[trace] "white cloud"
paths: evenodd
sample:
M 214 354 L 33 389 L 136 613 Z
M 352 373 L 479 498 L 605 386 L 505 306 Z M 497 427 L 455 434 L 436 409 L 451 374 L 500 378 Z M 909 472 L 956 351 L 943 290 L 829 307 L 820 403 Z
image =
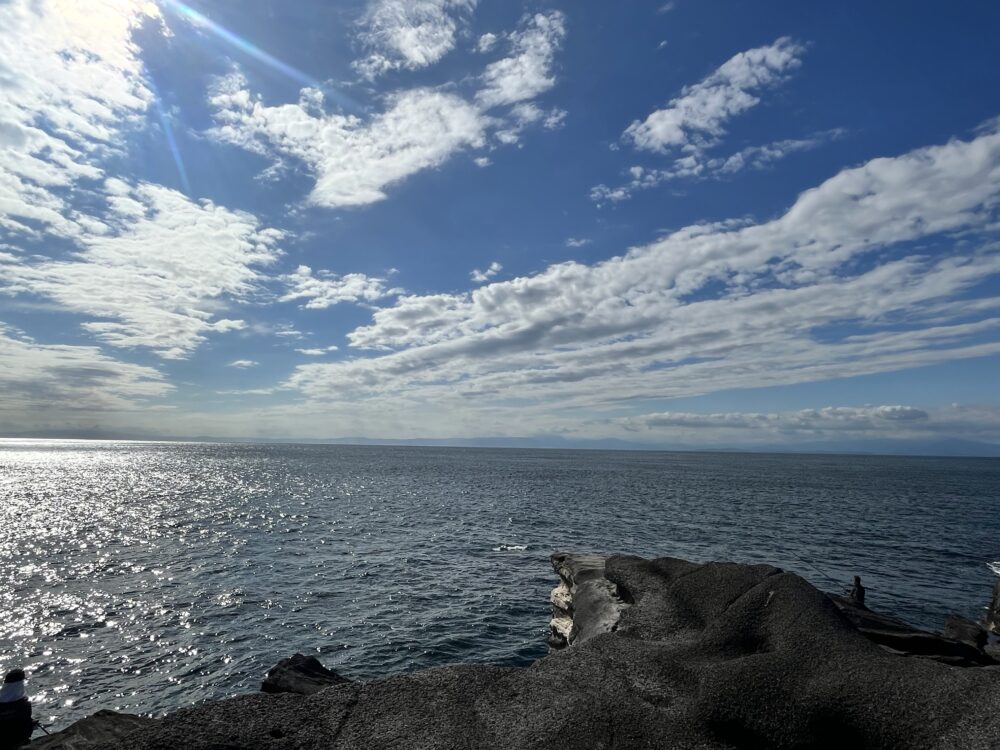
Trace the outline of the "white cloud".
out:
M 476 50 L 481 53 L 488 53 L 494 48 L 500 39 L 498 35 L 494 33 L 485 33 L 477 40 Z
M 343 302 L 372 302 L 386 297 L 400 294 L 402 290 L 386 287 L 386 279 L 368 276 L 360 273 L 337 275 L 327 271 L 320 271 L 315 275 L 309 266 L 300 265 L 294 273 L 280 277 L 289 290 L 279 299 L 284 302 L 304 299 L 308 301 L 302 307 L 309 309 L 324 309 Z
M 486 270 L 480 270 L 476 269 L 471 272 L 470 275 L 471 280 L 477 283 L 482 283 L 487 281 L 498 274 L 503 268 L 499 262 L 493 261 Z
M 833 440 L 917 440 L 954 438 L 1000 442 L 1000 409 L 995 406 L 952 406 L 924 409 L 902 405 L 854 407 L 837 406 L 772 413 L 740 412 L 719 413 L 659 412 L 614 419 L 614 423 L 639 440 L 678 441 L 695 444 L 729 443 L 746 445 Z
M 565 35 L 565 18 L 561 12 L 553 11 L 547 14 L 538 13 L 531 17 L 523 28 L 508 35 L 512 50 L 510 56 L 490 64 L 482 76 L 484 85 L 477 95 L 477 100 L 485 109 L 528 101 L 551 89 L 555 84 L 555 76 L 552 70 L 555 53 L 559 48 Z
M 211 99 L 220 125 L 212 131 L 216 137 L 254 151 L 294 157 L 308 165 L 317 179 L 309 199 L 312 204 L 331 208 L 364 205 L 385 199 L 385 188 L 422 170 L 439 166 L 453 154 L 465 148 L 484 146 L 488 122 L 474 106 L 455 95 L 428 89 L 411 90 L 391 97 L 387 110 L 367 123 L 354 116 L 314 114 L 300 104 L 269 107 L 252 98 L 240 77 L 230 77 L 220 84 Z
M 369 51 L 368 55 L 355 63 L 355 68 L 364 76 L 370 79 L 391 70 L 405 69 L 414 70 L 429 66 L 437 62 L 455 47 L 457 33 L 477 4 L 477 0 L 371 0 L 362 19 L 363 31 L 361 41 Z
M 516 398 L 517 403 L 593 409 L 627 400 L 658 399 L 844 377 L 999 353 L 1000 300 L 981 287 L 983 280 L 1000 274 L 1000 243 L 990 241 L 1000 205 L 1000 133 L 996 122 L 970 141 L 955 141 L 845 170 L 799 197 L 782 216 L 760 224 L 744 220 L 686 227 L 626 254 L 594 265 L 559 263 L 536 275 L 491 283 L 466 294 L 404 295 L 347 336 L 353 347 L 384 352 L 375 357 L 300 366 L 285 385 L 320 400 L 375 399 L 404 392 L 429 403 L 464 396 L 482 405 Z M 948 252 L 936 256 L 933 243 L 946 243 Z M 845 336 L 834 333 L 846 325 L 858 335 Z M 920 249 L 903 244 L 920 240 Z
M 239 369 L 245 369 L 258 366 L 260 362 L 248 359 L 238 359 L 227 364 L 226 366 Z
M 160 20 L 160 12 L 152 3 L 120 2 L 81 3 L 70 0 L 11 0 L 0 5 L 0 124 L 0 228 L 38 239 L 44 235 L 77 236 L 82 230 L 68 202 L 71 187 L 100 179 L 103 173 L 99 165 L 105 156 L 121 147 L 120 129 L 139 122 L 153 96 L 143 81 L 142 63 L 130 36 L 143 22 Z
M 568 238 L 565 242 L 566 247 L 576 248 L 584 246 L 591 244 L 592 240 L 588 238 Z
M 562 13 L 532 15 L 510 36 L 511 55 L 489 65 L 482 77 L 480 93 L 471 102 L 456 94 L 428 87 L 401 91 L 387 97 L 385 110 L 367 120 L 353 115 L 325 114 L 320 105 L 322 92 L 304 88 L 299 103 L 269 106 L 251 94 L 243 77 L 236 73 L 218 80 L 210 96 L 217 125 L 209 132 L 216 138 L 279 161 L 289 157 L 303 162 L 316 178 L 309 200 L 314 205 L 335 208 L 365 205 L 385 199 L 387 188 L 421 171 L 439 167 L 459 151 L 485 147 L 491 131 L 501 143 L 516 143 L 526 115 L 532 114 L 529 100 L 547 91 L 556 81 L 551 69 L 553 57 L 564 34 Z M 558 111 L 545 113 L 538 109 L 538 118 L 546 127 L 558 127 L 562 117 Z M 494 109 L 521 104 L 510 122 Z
M 338 351 L 339 347 L 335 345 L 315 348 L 296 348 L 295 351 L 307 356 L 322 356 L 330 352 Z
M 725 132 L 724 125 L 733 117 L 757 105 L 760 100 L 757 93 L 782 81 L 799 66 L 804 47 L 784 36 L 772 44 L 738 53 L 699 83 L 684 88 L 679 96 L 671 100 L 665 108 L 654 111 L 644 121 L 634 121 L 622 136 L 640 149 L 662 153 L 677 149 L 702 149 L 715 144 Z
M 23 425 L 37 427 L 49 419 L 61 427 L 77 417 L 93 420 L 94 416 L 124 411 L 144 411 L 154 407 L 158 400 L 170 394 L 174 388 L 164 381 L 160 373 L 153 368 L 121 362 L 102 353 L 97 347 L 41 344 L 19 334 L 0 323 L 0 420 L 8 431 Z
M 473 160 L 476 166 L 483 168 L 490 166 L 493 162 L 487 157 L 478 157 Z
M 710 157 L 701 152 L 693 152 L 678 158 L 667 168 L 647 168 L 636 165 L 627 170 L 630 178 L 628 183 L 615 188 L 602 184 L 593 187 L 590 192 L 591 199 L 599 204 L 619 202 L 631 198 L 636 192 L 657 187 L 668 181 L 683 179 L 721 179 L 745 170 L 765 170 L 776 162 L 792 154 L 811 150 L 842 137 L 846 131 L 839 129 L 832 129 L 801 139 L 784 139 L 767 144 L 747 147 L 726 157 Z
M 261 279 L 258 268 L 276 261 L 281 233 L 260 227 L 255 217 L 206 202 L 196 203 L 169 188 L 143 183 L 132 187 L 116 179 L 106 182 L 108 207 L 99 231 L 81 231 L 75 239 L 80 249 L 62 260 L 34 256 L 0 261 L 0 294 L 41 296 L 54 300 L 67 310 L 96 317 L 82 326 L 100 340 L 117 347 L 146 347 L 167 358 L 183 358 L 200 344 L 209 332 L 222 332 L 243 327 L 242 321 L 215 317 L 229 299 L 243 301 L 253 296 Z
M 929 416 L 925 410 L 903 405 L 856 407 L 828 407 L 780 413 L 756 413 L 748 412 L 712 413 L 661 412 L 622 418 L 615 421 L 630 430 L 651 430 L 664 431 L 674 429 L 683 430 L 714 429 L 763 431 L 787 433 L 817 433 L 839 432 L 865 433 L 879 431 L 897 431 L 901 423 L 927 423 Z

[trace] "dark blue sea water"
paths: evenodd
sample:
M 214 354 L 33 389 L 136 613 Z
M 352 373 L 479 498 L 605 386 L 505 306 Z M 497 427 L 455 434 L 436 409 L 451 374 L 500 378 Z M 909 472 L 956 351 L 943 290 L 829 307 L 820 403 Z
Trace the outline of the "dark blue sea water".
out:
M 986 564 L 1000 559 L 1000 460 L 967 459 L 328 446 L 0 441 L 0 669 L 26 665 L 38 716 L 58 727 L 101 708 L 158 713 L 201 700 L 256 690 L 267 668 L 294 651 L 310 653 L 349 677 L 364 679 L 450 662 L 529 663 L 545 654 L 549 592 L 555 582 L 547 557 L 554 550 L 621 552 L 712 560 L 763 561 L 796 571 L 824 589 L 846 588 L 855 573 L 868 585 L 870 606 L 935 629 L 951 611 L 978 618 L 996 577 Z

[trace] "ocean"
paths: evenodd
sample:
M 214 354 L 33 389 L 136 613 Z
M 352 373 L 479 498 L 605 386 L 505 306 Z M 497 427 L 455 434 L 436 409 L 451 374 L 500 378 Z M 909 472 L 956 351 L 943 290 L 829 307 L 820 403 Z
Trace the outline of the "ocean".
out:
M 561 550 L 771 563 L 798 573 L 825 590 L 844 592 L 855 574 L 862 576 L 871 607 L 936 630 L 951 612 L 978 619 L 1000 568 L 1000 460 L 819 455 L 634 452 L 257 444 L 158 443 L 0 440 L 0 669 L 25 666 L 37 717 L 56 729 L 102 708 L 156 715 L 194 702 L 257 690 L 267 668 L 297 650 L 353 679 L 370 679 L 456 661 L 526 665 L 546 654 L 550 591 L 556 582 L 547 556 Z

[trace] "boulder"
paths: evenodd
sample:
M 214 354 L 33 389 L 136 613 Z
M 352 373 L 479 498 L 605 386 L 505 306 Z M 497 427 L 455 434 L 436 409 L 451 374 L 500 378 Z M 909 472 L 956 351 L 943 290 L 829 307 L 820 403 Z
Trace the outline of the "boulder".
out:
M 100 750 L 111 747 L 124 740 L 132 733 L 149 725 L 153 720 L 149 718 L 108 710 L 102 710 L 86 718 L 76 722 L 66 729 L 52 734 L 38 737 L 30 743 L 27 750 Z
M 993 633 L 1000 635 L 1000 578 L 995 583 L 993 588 L 992 599 L 987 611 L 985 624 L 987 629 Z
M 351 681 L 324 667 L 316 658 L 297 653 L 292 656 L 282 660 L 269 670 L 261 685 L 261 691 L 267 693 L 294 693 L 304 695 L 310 695 L 331 686 L 343 684 Z
M 946 638 L 962 642 L 982 651 L 988 643 L 988 633 L 982 625 L 957 615 L 952 615 L 947 618 L 941 635 Z

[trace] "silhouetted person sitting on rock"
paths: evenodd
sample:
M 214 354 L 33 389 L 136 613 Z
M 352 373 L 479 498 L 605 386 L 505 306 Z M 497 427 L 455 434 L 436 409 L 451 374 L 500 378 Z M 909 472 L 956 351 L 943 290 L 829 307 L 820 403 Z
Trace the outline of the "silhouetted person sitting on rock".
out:
M 859 576 L 854 576 L 853 586 L 849 595 L 852 601 L 859 606 L 865 606 L 865 597 L 866 591 L 862 584 Z
M 14 669 L 7 673 L 0 689 L 0 750 L 6 750 L 20 747 L 29 741 L 33 730 L 32 709 L 24 687 L 25 675 L 23 669 Z

